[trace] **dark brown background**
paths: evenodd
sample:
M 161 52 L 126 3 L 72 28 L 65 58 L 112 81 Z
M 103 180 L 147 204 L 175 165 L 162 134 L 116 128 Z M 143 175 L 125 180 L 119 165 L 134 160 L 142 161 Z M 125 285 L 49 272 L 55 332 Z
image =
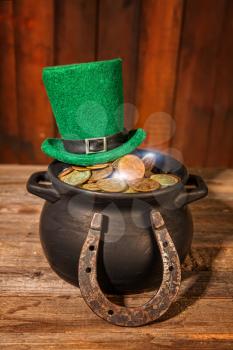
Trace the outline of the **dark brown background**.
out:
M 40 144 L 46 137 L 56 135 L 56 129 L 49 104 L 41 80 L 41 71 L 43 66 L 89 61 L 119 57 L 124 59 L 124 77 L 125 101 L 136 106 L 138 114 L 130 104 L 126 109 L 126 123 L 127 127 L 144 126 L 149 133 L 148 138 L 144 145 L 170 152 L 177 157 L 183 157 L 186 164 L 194 166 L 233 166 L 233 0 L 63 0 L 0 0 L 0 161 L 14 163 L 45 163 L 49 161 L 40 150 Z

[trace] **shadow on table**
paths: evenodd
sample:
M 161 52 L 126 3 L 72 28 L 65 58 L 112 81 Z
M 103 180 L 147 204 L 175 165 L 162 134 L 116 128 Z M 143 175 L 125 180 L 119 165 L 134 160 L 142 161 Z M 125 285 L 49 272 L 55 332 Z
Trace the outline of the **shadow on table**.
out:
M 208 248 L 192 249 L 185 262 L 182 267 L 182 283 L 186 283 L 187 280 L 191 280 L 190 285 L 181 293 L 176 301 L 171 305 L 169 309 L 157 322 L 161 322 L 167 320 L 176 316 L 195 303 L 199 299 L 204 295 L 207 288 L 211 279 L 213 273 L 211 269 L 212 263 L 221 250 L 221 246 L 217 248 Z
M 187 284 L 187 288 L 185 288 L 183 293 L 181 293 L 176 301 L 172 304 L 170 308 L 158 321 L 159 322 L 167 320 L 181 313 L 186 309 L 192 305 L 200 298 L 204 295 L 206 291 L 212 276 L 214 272 L 212 268 L 213 263 L 217 256 L 220 252 L 222 248 L 223 240 L 223 236 L 218 242 L 218 247 L 193 247 L 182 266 L 182 283 Z M 233 210 L 225 202 L 217 198 L 214 198 L 214 193 L 210 189 L 209 194 L 209 201 L 212 196 L 216 206 L 217 202 L 221 207 L 221 211 L 226 211 Z M 210 182 L 218 177 L 221 173 L 221 171 L 217 174 L 215 174 L 214 178 L 209 177 L 207 180 Z M 208 236 L 203 238 L 208 242 Z M 203 244 L 204 245 L 202 240 L 200 238 L 200 245 Z M 194 212 L 194 223 L 195 221 L 195 210 Z M 190 284 L 186 283 L 190 280 Z M 194 236 L 195 238 L 195 231 Z
M 213 263 L 222 248 L 223 241 L 222 236 L 218 243 L 218 247 L 205 247 L 204 243 L 208 242 L 208 236 L 200 237 L 200 244 L 204 247 L 193 247 L 182 266 L 182 284 L 183 290 L 179 295 L 177 300 L 172 304 L 167 312 L 155 322 L 161 322 L 172 318 L 183 312 L 185 310 L 192 305 L 205 294 L 213 273 L 212 268 Z M 127 296 L 119 295 L 113 297 L 114 302 L 120 305 L 130 306 L 127 300 Z M 214 198 L 213 201 L 220 204 L 222 212 L 223 211 L 232 209 L 224 203 L 224 201 Z M 148 301 L 155 292 L 149 292 Z M 208 181 L 214 180 L 212 178 L 208 178 Z M 213 194 L 210 190 L 209 197 Z M 194 211 L 194 221 L 195 223 L 195 209 Z M 138 301 L 136 305 L 131 305 L 134 306 L 139 306 Z M 196 230 L 196 235 L 198 235 L 198 230 Z M 207 201 L 211 199 L 203 199 Z M 198 241 L 197 236 L 195 241 Z M 216 173 L 214 178 L 217 176 Z M 194 236 L 195 238 L 195 231 Z

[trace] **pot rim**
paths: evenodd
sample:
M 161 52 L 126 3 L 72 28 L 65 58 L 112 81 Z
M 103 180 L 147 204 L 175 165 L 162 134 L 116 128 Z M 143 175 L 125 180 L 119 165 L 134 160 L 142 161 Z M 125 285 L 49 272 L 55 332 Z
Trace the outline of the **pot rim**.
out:
M 48 173 L 51 181 L 60 194 L 64 194 L 68 193 L 77 194 L 84 194 L 93 197 L 109 199 L 124 199 L 147 198 L 156 198 L 162 196 L 167 195 L 173 192 L 179 192 L 184 186 L 187 181 L 188 177 L 188 173 L 186 167 L 180 162 L 174 158 L 164 153 L 160 152 L 154 152 L 149 150 L 150 153 L 154 153 L 159 158 L 162 160 L 166 160 L 166 165 L 170 162 L 176 164 L 177 171 L 171 169 L 170 173 L 176 175 L 179 173 L 178 175 L 182 180 L 175 185 L 149 192 L 135 193 L 111 192 L 112 193 L 104 192 L 92 191 L 75 187 L 71 185 L 65 183 L 60 180 L 57 175 L 70 164 L 65 163 L 55 160 L 50 163 L 48 167 Z M 140 153 L 138 154 L 148 153 L 148 150 L 138 150 L 135 154 Z M 180 174 L 181 171 L 184 174 Z

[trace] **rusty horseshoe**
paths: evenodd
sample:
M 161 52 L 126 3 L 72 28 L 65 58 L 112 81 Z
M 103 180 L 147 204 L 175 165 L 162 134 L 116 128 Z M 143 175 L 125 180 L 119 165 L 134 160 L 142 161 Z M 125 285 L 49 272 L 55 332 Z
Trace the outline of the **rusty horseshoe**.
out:
M 151 299 L 143 305 L 138 307 L 130 307 L 120 306 L 113 303 L 107 298 L 100 288 L 97 279 L 97 262 L 103 215 L 99 213 L 95 213 L 92 219 L 90 228 L 80 254 L 78 270 L 80 291 L 86 303 L 91 309 L 96 314 L 103 319 L 115 325 L 132 327 L 141 326 L 152 322 L 157 319 L 166 312 L 171 304 L 175 299 L 179 290 L 181 279 L 181 273 L 179 257 L 175 247 L 161 215 L 157 210 L 153 209 L 150 214 L 151 223 L 154 235 L 161 255 L 163 267 L 163 275 L 161 284 L 159 289 Z

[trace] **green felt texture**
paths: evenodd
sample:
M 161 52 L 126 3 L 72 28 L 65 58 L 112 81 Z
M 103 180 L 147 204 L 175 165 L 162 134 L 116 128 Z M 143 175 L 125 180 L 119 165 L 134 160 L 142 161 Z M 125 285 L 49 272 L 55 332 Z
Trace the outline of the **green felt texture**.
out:
M 63 139 L 72 140 L 101 137 L 115 134 L 123 130 L 124 126 L 122 67 L 121 59 L 112 60 L 52 67 L 46 67 L 43 71 L 43 80 L 62 139 L 57 139 L 51 138 L 44 141 L 42 145 L 42 151 L 49 156 L 66 163 L 80 165 L 90 165 L 112 161 L 120 157 L 133 151 L 136 147 L 140 145 L 147 135 L 143 129 L 137 129 L 124 144 L 112 150 L 90 154 L 74 154 L 65 150 L 62 140 Z
M 43 69 L 43 80 L 61 136 L 65 139 L 73 140 L 106 136 L 122 131 L 124 123 L 123 116 L 123 106 L 122 62 L 120 58 L 115 60 L 99 61 L 95 62 L 51 67 L 47 67 Z
M 91 154 L 74 154 L 70 153 L 65 150 L 61 139 L 50 138 L 44 141 L 42 145 L 42 149 L 44 153 L 51 157 L 66 163 L 77 165 L 90 165 L 112 161 L 118 158 L 131 152 L 142 143 L 146 136 L 145 130 L 138 128 L 129 140 L 122 145 L 112 150 L 106 152 L 102 152 Z

